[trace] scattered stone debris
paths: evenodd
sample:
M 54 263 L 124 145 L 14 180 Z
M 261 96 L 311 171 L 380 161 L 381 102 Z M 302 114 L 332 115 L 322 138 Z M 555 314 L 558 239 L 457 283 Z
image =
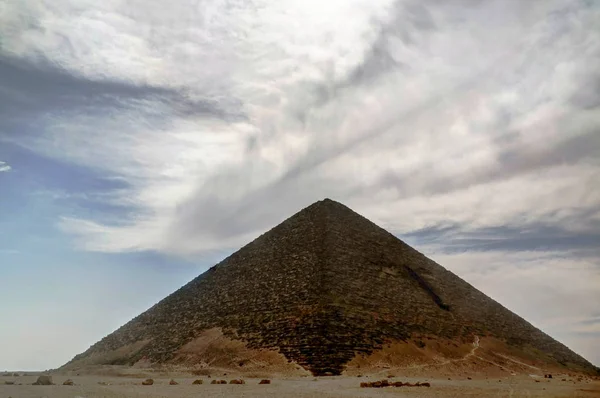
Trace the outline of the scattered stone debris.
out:
M 227 381 L 225 380 L 216 380 L 216 379 L 211 381 L 211 384 L 227 384 Z
M 37 381 L 32 384 L 34 385 L 53 385 L 52 378 L 51 376 L 43 375 L 38 377 Z
M 404 383 L 399 381 L 395 382 L 390 382 L 384 379 L 385 380 L 370 382 L 364 382 L 360 383 L 360 388 L 374 388 L 397 387 L 431 387 L 430 383 L 426 382 L 422 383 L 418 382 L 414 384 L 408 382 Z
M 178 385 L 179 383 L 177 382 L 173 379 L 172 378 L 169 382 L 169 385 Z
M 195 380 L 191 383 L 194 385 L 199 385 L 203 384 L 203 380 L 199 379 Z
M 230 381 L 229 384 L 245 384 L 245 381 L 241 379 L 234 379 Z
M 383 381 L 365 382 L 360 383 L 360 387 L 363 388 L 379 388 L 391 386 L 388 380 L 381 380 Z
M 149 378 L 150 379 L 147 379 L 143 381 L 142 380 L 142 385 L 152 385 L 154 384 L 154 380 Z
M 472 380 L 472 378 L 471 377 L 467 377 L 468 380 Z
M 552 374 L 546 374 L 545 373 L 544 378 L 547 378 L 552 379 Z
M 73 380 L 69 379 L 68 379 L 62 383 L 64 384 L 62 385 L 66 385 L 73 386 L 74 384 Z
M 7 385 L 13 385 L 16 383 L 13 381 L 5 381 L 4 384 Z
M 263 379 L 258 383 L 261 384 L 271 384 L 271 380 L 267 379 Z

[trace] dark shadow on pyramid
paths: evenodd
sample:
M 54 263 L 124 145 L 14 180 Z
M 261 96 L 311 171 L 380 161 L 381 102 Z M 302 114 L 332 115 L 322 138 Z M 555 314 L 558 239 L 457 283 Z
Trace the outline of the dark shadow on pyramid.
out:
M 517 348 L 536 350 L 562 366 L 583 371 L 596 372 L 596 368 L 584 359 L 411 247 L 342 204 L 326 199 L 304 209 L 233 254 L 73 359 L 65 368 L 89 364 L 133 364 L 141 360 L 157 363 L 176 363 L 182 360 L 182 348 L 211 328 L 220 328 L 229 339 L 242 341 L 251 349 L 274 350 L 316 375 L 340 374 L 353 358 L 380 350 L 387 343 L 425 335 L 443 339 L 467 339 L 476 336 L 490 336 Z

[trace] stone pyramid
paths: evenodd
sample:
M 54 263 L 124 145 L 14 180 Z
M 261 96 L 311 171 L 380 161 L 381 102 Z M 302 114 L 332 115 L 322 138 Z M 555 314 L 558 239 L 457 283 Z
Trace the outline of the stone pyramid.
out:
M 66 367 L 84 363 L 115 364 L 132 364 L 143 358 L 154 363 L 174 362 L 180 348 L 209 328 L 219 328 L 229 337 L 242 341 L 250 348 L 275 350 L 316 375 L 339 374 L 356 355 L 367 355 L 382 348 L 387 342 L 406 340 L 415 335 L 426 335 L 446 339 L 456 339 L 471 336 L 492 336 L 513 347 L 527 347 L 538 350 L 562 365 L 595 372 L 593 365 L 455 275 L 384 230 L 340 203 L 326 199 L 307 207 L 259 237 L 74 358 Z

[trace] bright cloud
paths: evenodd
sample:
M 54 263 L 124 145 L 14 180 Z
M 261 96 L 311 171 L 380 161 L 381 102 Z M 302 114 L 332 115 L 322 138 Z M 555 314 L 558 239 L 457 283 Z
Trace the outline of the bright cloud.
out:
M 199 252 L 226 244 L 236 246 L 293 211 L 323 196 L 334 196 L 404 232 L 444 222 L 458 222 L 468 229 L 515 222 L 580 222 L 572 217 L 599 206 L 597 148 L 598 100 L 591 91 L 582 94 L 580 88 L 599 81 L 592 60 L 598 60 L 598 32 L 590 28 L 599 18 L 598 8 L 561 2 L 528 4 L 488 2 L 475 6 L 414 2 L 381 3 L 355 2 L 286 2 L 275 5 L 254 1 L 237 7 L 215 1 L 206 8 L 182 3 L 168 13 L 150 7 L 109 2 L 86 10 L 68 1 L 59 6 L 18 4 L 6 26 L 24 23 L 18 15 L 30 15 L 40 22 L 25 29 L 9 29 L 8 53 L 37 64 L 49 61 L 84 79 L 114 79 L 130 84 L 174 90 L 177 96 L 165 99 L 159 92 L 138 100 L 116 98 L 114 104 L 64 118 L 54 113 L 44 117 L 45 134 L 21 140 L 51 156 L 67 156 L 73 162 L 102 169 L 128 181 L 132 186 L 109 200 L 137 207 L 127 223 L 107 225 L 101 220 L 62 219 L 62 228 L 79 236 L 87 249 L 112 251 L 156 249 L 181 253 Z M 396 206 L 403 209 L 401 218 L 392 219 Z M 232 230 L 218 233 L 225 224 Z M 283 198 L 274 206 L 271 198 Z
M 0 172 L 6 172 L 12 169 L 11 166 L 6 163 L 7 162 L 0 161 Z

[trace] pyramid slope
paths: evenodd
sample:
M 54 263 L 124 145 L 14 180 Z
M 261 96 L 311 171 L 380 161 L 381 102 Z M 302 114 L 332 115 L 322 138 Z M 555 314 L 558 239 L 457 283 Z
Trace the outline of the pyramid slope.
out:
M 357 354 L 368 354 L 383 347 L 385 342 L 404 340 L 416 335 L 429 335 L 447 339 L 469 337 L 475 335 L 499 338 L 514 346 L 532 347 L 551 356 L 560 363 L 590 370 L 595 368 L 584 359 L 392 235 L 341 204 L 325 199 L 304 209 L 244 247 L 73 359 L 66 367 L 84 363 L 131 364 L 143 359 L 161 363 L 177 360 L 178 350 L 208 329 L 218 327 L 228 336 L 246 342 L 249 348 L 276 350 L 315 374 L 339 374 Z

